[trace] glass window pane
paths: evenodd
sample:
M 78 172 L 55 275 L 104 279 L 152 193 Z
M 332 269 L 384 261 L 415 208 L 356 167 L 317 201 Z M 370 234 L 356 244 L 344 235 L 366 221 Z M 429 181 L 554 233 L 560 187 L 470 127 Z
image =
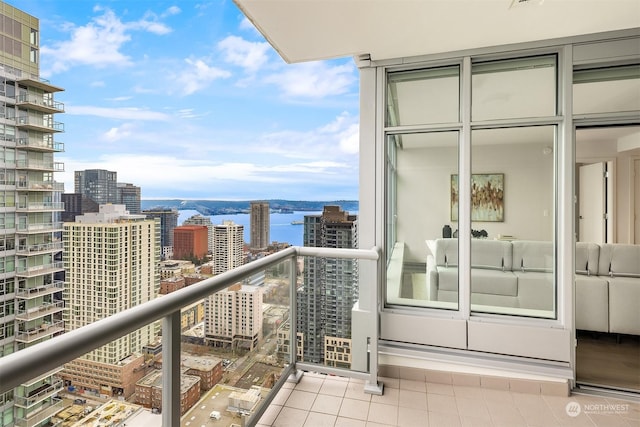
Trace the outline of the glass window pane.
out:
M 545 56 L 513 60 L 497 61 L 472 64 L 472 120 L 476 121 L 497 119 L 526 118 L 552 116 L 556 115 L 556 56 Z
M 472 130 L 472 176 L 470 202 L 472 223 L 471 266 L 471 311 L 538 317 L 555 318 L 555 307 L 554 192 L 554 159 L 556 130 L 554 126 L 528 127 L 480 130 Z
M 414 125 L 421 124 L 454 123 L 459 121 L 459 90 L 460 82 L 458 66 L 424 70 L 396 72 L 388 74 L 386 126 Z
M 640 65 L 634 65 L 599 69 L 581 70 L 574 72 L 573 99 L 573 106 L 574 114 L 618 112 L 636 111 L 640 109 Z
M 435 132 L 397 135 L 390 135 L 387 139 L 388 163 L 387 191 L 388 215 L 388 226 L 393 229 L 386 235 L 391 238 L 387 271 L 387 295 L 386 300 L 388 304 L 458 309 L 458 286 L 457 239 L 453 235 L 451 216 L 451 176 L 458 173 L 458 152 L 459 132 Z

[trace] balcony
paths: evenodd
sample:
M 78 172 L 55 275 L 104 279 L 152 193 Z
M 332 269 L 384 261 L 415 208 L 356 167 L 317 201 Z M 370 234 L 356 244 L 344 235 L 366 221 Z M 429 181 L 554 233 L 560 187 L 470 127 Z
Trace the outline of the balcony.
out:
M 203 281 L 70 332 L 34 345 L 0 359 L 0 393 L 73 360 L 82 355 L 159 319 L 163 321 L 163 388 L 162 421 L 164 426 L 178 426 L 180 422 L 180 380 L 181 340 L 181 309 L 245 279 L 276 265 L 285 264 L 288 272 L 279 280 L 289 296 L 295 296 L 298 285 L 297 256 L 325 256 L 356 259 L 377 265 L 378 250 L 323 249 L 319 248 L 289 248 L 282 251 Z M 349 370 L 296 362 L 298 350 L 295 341 L 287 346 L 288 353 L 279 352 L 277 346 L 276 331 L 272 329 L 273 338 L 260 344 L 272 353 L 253 354 L 256 358 L 270 364 L 279 363 L 275 383 L 263 389 L 259 405 L 237 413 L 251 425 L 255 425 L 279 390 L 290 378 L 299 379 L 302 370 L 310 370 L 358 378 L 362 380 L 362 388 L 371 393 L 381 393 L 375 366 L 371 371 L 366 368 L 367 349 L 375 348 L 375 343 L 366 344 L 371 339 L 363 334 L 353 340 L 359 352 L 361 366 Z M 33 320 L 63 309 L 62 301 L 56 303 L 18 312 L 16 316 L 18 320 Z M 287 319 L 296 317 L 296 305 L 286 302 L 284 306 L 283 318 Z M 20 339 L 30 339 L 29 334 L 38 334 L 45 331 L 23 331 Z M 297 334 L 295 321 L 287 332 Z M 254 347 L 248 339 L 243 343 Z M 254 385 L 254 377 L 247 384 Z M 371 321 L 376 315 L 370 312 Z
M 28 170 L 51 171 L 60 172 L 64 171 L 64 164 L 60 162 L 48 161 L 29 159 L 18 159 L 16 162 L 16 169 Z
M 16 311 L 16 320 L 21 321 L 28 321 L 33 320 L 57 313 L 62 312 L 64 308 L 64 301 L 58 301 L 51 303 L 44 303 L 36 307 Z
M 37 77 L 31 76 L 27 76 L 16 79 L 19 84 L 26 87 L 39 89 L 43 91 L 48 93 L 52 93 L 64 91 L 64 89 L 57 86 L 52 85 L 49 80 Z
M 16 184 L 18 190 L 35 191 L 64 191 L 64 183 L 60 183 L 53 181 L 34 181 L 31 180 L 27 181 L 18 181 Z
M 507 378 L 493 378 L 493 384 L 479 386 L 491 377 L 474 377 L 466 373 L 444 372 L 432 375 L 408 365 L 401 366 L 396 373 L 387 369 L 378 373 L 375 310 L 368 312 L 367 301 L 361 301 L 354 309 L 354 316 L 363 316 L 374 335 L 353 332 L 351 349 L 354 359 L 365 360 L 365 370 L 354 365 L 349 369 L 341 369 L 299 361 L 301 339 L 290 341 L 289 336 L 302 337 L 295 322 L 286 321 L 277 329 L 278 343 L 271 342 L 273 354 L 252 354 L 255 358 L 271 364 L 282 355 L 284 359 L 273 385 L 264 389 L 256 406 L 239 412 L 232 421 L 246 426 L 290 425 L 303 426 L 377 423 L 392 426 L 428 425 L 433 426 L 468 425 L 559 425 L 575 421 L 564 409 L 571 403 L 613 405 L 625 405 L 632 410 L 606 418 L 581 413 L 580 420 L 586 425 L 604 426 L 616 422 L 623 423 L 640 413 L 640 405 L 617 400 L 591 396 L 545 396 L 531 392 L 532 381 L 511 381 Z M 76 330 L 34 345 L 0 359 L 0 394 L 71 361 L 84 354 L 159 319 L 163 321 L 162 356 L 163 360 L 162 411 L 153 425 L 181 426 L 180 412 L 181 309 L 259 272 L 285 262 L 293 273 L 297 270 L 297 256 L 359 258 L 361 267 L 379 272 L 378 251 L 289 248 L 282 251 Z M 221 396 L 214 400 L 214 389 L 182 417 L 183 425 L 210 424 L 209 413 Z M 287 273 L 283 282 L 290 299 L 285 304 L 285 320 L 296 319 L 297 306 L 293 303 L 299 284 L 295 274 Z M 231 425 L 229 412 L 223 411 L 223 417 L 216 425 Z M 378 378 L 384 380 L 384 395 Z
M 32 137 L 25 137 L 16 139 L 16 145 L 21 148 L 27 148 L 32 151 L 53 152 L 64 152 L 64 143 L 60 142 L 53 141 L 49 134 L 47 134 L 40 138 Z
M 63 222 L 48 222 L 46 223 L 40 223 L 18 224 L 16 227 L 17 233 L 23 234 L 38 233 L 53 231 L 62 231 L 63 226 Z
M 32 266 L 16 266 L 16 277 L 33 277 L 56 272 L 64 270 L 64 263 L 61 261 L 57 262 L 53 262 L 48 264 Z
M 16 206 L 16 210 L 19 212 L 41 212 L 64 211 L 64 202 L 30 202 L 19 202 Z
M 31 406 L 40 402 L 45 399 L 53 396 L 59 392 L 63 389 L 63 383 L 60 379 L 51 383 L 51 384 L 46 383 L 32 391 L 26 397 L 20 396 L 14 396 L 16 406 L 27 408 Z
M 24 331 L 19 331 L 15 337 L 16 341 L 23 343 L 32 343 L 37 341 L 43 338 L 52 336 L 65 330 L 63 321 L 57 321 L 52 323 L 44 322 L 37 327 Z
M 64 282 L 59 280 L 51 283 L 35 287 L 19 287 L 16 291 L 16 298 L 26 300 L 53 294 L 64 290 Z
M 51 99 L 45 99 L 44 97 L 31 94 L 24 94 L 16 96 L 16 105 L 41 112 L 46 114 L 63 113 L 64 111 L 64 104 L 60 102 L 55 101 Z
M 55 398 L 51 398 L 51 404 L 45 407 L 34 413 L 29 414 L 32 416 L 25 418 L 16 418 L 15 423 L 16 427 L 33 427 L 41 425 L 42 422 L 50 418 L 64 408 L 64 403 L 61 399 Z
M 16 117 L 16 124 L 19 129 L 39 131 L 42 132 L 64 132 L 64 123 L 59 122 L 44 120 L 40 118 L 36 118 L 25 116 Z

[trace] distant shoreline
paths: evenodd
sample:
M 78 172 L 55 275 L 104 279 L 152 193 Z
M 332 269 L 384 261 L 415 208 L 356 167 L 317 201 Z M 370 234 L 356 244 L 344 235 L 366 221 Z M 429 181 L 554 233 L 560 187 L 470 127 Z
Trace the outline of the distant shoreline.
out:
M 221 215 L 244 214 L 250 213 L 250 205 L 253 200 L 235 201 L 213 200 L 192 200 L 176 199 L 146 200 L 142 199 L 141 204 L 142 210 L 159 209 L 194 210 L 198 211 L 201 215 Z M 274 200 L 257 200 L 268 202 L 271 212 L 278 212 L 287 213 L 295 211 L 322 211 L 324 206 L 331 205 L 335 205 L 339 206 L 346 211 L 355 211 L 359 210 L 359 202 L 354 200 L 312 201 L 272 199 Z

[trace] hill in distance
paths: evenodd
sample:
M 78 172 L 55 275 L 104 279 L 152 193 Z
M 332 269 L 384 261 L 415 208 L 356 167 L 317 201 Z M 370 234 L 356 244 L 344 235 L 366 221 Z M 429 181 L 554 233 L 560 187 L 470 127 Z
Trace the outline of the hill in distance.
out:
M 250 213 L 250 202 L 254 200 L 238 201 L 208 200 L 190 200 L 169 199 L 165 200 L 141 200 L 141 210 L 158 209 L 196 210 L 202 215 L 214 215 Z M 325 205 L 335 205 L 339 206 L 344 210 L 350 212 L 358 211 L 359 207 L 358 201 L 351 200 L 325 201 L 298 201 L 274 199 L 275 200 L 264 200 L 269 203 L 271 211 L 279 211 L 284 213 L 296 211 L 322 211 Z

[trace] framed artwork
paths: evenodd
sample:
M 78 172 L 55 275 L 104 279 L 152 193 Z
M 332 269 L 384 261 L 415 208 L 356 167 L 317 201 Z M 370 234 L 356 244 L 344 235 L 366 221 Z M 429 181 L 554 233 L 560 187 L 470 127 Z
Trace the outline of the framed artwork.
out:
M 471 180 L 471 220 L 482 222 L 500 222 L 504 221 L 504 174 L 499 174 L 473 174 Z M 451 221 L 458 221 L 459 192 L 458 187 L 458 175 L 455 174 L 451 176 Z

